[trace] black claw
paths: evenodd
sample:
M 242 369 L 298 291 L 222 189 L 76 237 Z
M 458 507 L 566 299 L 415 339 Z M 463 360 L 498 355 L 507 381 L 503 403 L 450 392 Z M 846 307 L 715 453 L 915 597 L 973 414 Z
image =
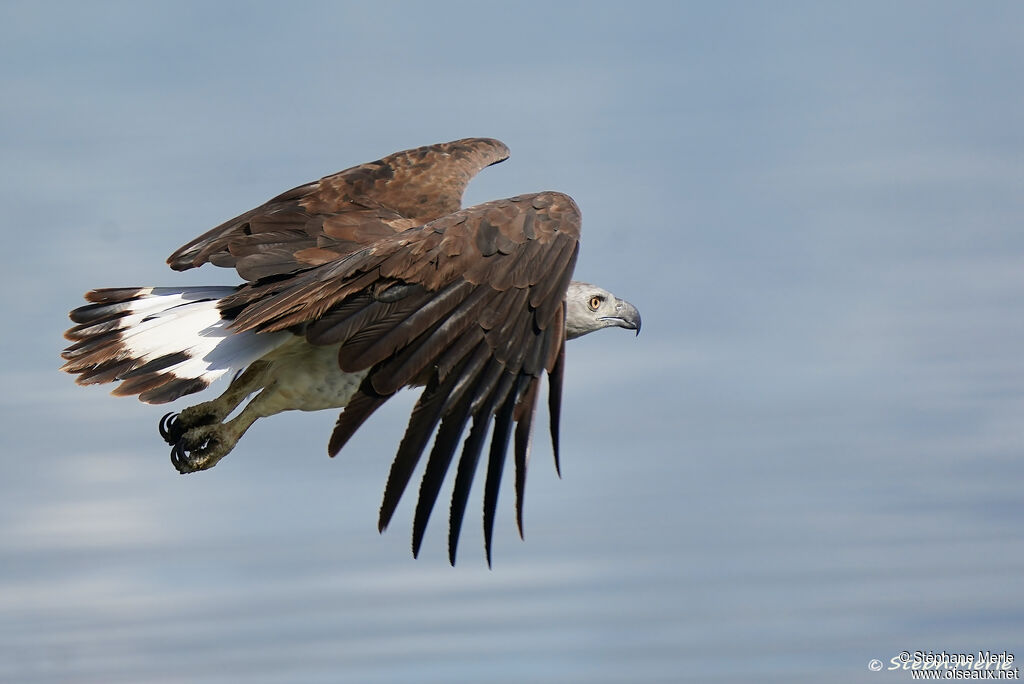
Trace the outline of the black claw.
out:
M 179 418 L 179 414 L 171 412 L 163 416 L 159 422 L 158 429 L 161 436 L 169 445 L 176 446 L 180 441 L 184 432 Z
M 181 474 L 188 474 L 195 470 L 191 467 L 189 450 L 185 446 L 182 439 L 174 445 L 171 451 L 171 461 L 177 471 Z
M 212 466 L 202 464 L 209 451 L 215 447 L 219 441 L 215 436 L 202 437 L 183 435 L 178 441 L 173 444 L 170 454 L 170 460 L 178 472 L 182 474 L 189 474 Z

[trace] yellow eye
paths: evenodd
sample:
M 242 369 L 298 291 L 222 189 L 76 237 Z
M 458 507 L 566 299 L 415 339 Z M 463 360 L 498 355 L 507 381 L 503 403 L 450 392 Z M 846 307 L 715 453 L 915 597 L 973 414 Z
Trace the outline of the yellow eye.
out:
M 590 309 L 596 311 L 600 306 L 603 300 L 601 297 L 595 295 L 591 297 L 589 301 L 589 305 Z

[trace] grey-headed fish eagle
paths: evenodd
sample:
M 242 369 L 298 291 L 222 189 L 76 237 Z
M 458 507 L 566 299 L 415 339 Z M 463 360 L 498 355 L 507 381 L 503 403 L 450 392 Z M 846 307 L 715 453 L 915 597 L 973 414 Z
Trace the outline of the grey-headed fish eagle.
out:
M 582 217 L 574 201 L 565 194 L 547 191 L 461 208 L 462 193 L 477 171 L 508 158 L 508 147 L 494 139 L 471 138 L 407 150 L 298 186 L 192 240 L 168 257 L 170 268 L 180 271 L 208 264 L 234 268 L 245 283 L 232 287 L 145 287 L 96 289 L 85 294 L 88 304 L 72 311 L 64 368 L 82 384 L 120 382 L 113 392 L 157 405 L 204 389 L 222 375 L 234 378 L 221 396 L 165 416 L 158 425 L 179 473 L 191 473 L 216 466 L 257 419 L 288 410 L 342 409 L 327 447 L 333 457 L 371 414 L 403 386 L 423 387 L 391 467 L 379 516 L 379 530 L 385 529 L 432 435 L 413 522 L 413 554 L 418 554 L 427 522 L 464 431 L 469 428 L 456 467 L 449 520 L 449 560 L 453 563 L 472 479 L 490 430 L 484 497 L 484 538 L 488 564 L 500 480 L 510 440 L 513 444 L 517 523 L 521 532 L 527 458 L 541 375 L 547 373 L 551 439 L 557 468 L 565 341 L 603 328 L 619 327 L 640 332 L 639 310 L 602 288 L 571 280 L 578 250 Z

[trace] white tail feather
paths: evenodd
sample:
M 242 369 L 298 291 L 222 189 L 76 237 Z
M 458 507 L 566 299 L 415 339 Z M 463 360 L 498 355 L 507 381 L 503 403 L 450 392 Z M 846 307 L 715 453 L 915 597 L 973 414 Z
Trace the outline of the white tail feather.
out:
M 131 356 L 146 362 L 171 354 L 183 352 L 190 358 L 162 370 L 181 378 L 203 378 L 211 382 L 230 371 L 239 371 L 285 341 L 290 334 L 258 334 L 251 331 L 236 333 L 228 329 L 229 321 L 222 319 L 217 306 L 219 299 L 236 292 L 234 287 L 203 287 L 199 288 L 154 288 L 151 294 L 141 299 L 138 313 L 129 314 L 132 321 L 122 341 Z
M 219 300 L 236 292 L 235 287 L 185 287 L 181 288 L 149 288 L 95 291 L 87 296 L 96 303 L 72 312 L 72 319 L 81 324 L 68 331 L 67 336 L 79 342 L 65 350 L 65 370 L 79 374 L 82 383 L 124 381 L 115 394 L 139 394 L 143 401 L 157 403 L 172 400 L 178 396 L 200 390 L 225 374 L 239 371 L 279 346 L 290 337 L 290 333 L 235 332 L 229 329 L 230 321 L 223 319 L 218 306 Z

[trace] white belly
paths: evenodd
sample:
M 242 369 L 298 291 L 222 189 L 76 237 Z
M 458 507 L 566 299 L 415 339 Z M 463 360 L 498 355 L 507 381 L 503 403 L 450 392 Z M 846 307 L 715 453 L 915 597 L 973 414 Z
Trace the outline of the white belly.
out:
M 324 409 L 345 407 L 369 371 L 343 374 L 338 365 L 338 350 L 340 345 L 321 347 L 310 345 L 297 336 L 269 354 L 264 359 L 273 362 L 267 372 L 268 380 L 260 400 L 265 409 L 274 412 L 289 410 L 315 411 Z

